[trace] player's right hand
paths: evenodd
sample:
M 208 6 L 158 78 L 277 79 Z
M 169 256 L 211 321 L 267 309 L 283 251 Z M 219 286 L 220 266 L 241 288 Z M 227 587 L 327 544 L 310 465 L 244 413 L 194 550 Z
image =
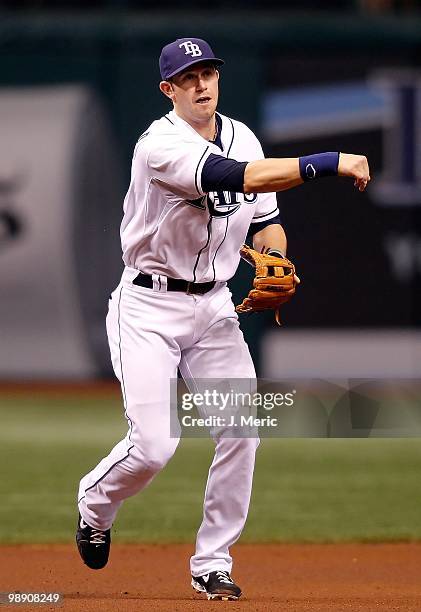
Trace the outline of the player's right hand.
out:
M 368 162 L 366 157 L 362 155 L 349 154 L 345 153 L 339 153 L 338 176 L 345 176 L 355 178 L 354 184 L 360 191 L 364 191 L 368 183 L 371 179 L 370 175 Z

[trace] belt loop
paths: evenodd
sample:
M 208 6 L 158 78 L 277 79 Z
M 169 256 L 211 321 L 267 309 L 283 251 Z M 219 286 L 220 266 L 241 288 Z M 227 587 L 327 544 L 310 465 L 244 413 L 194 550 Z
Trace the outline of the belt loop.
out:
M 152 274 L 153 290 L 153 291 L 158 292 L 161 290 L 161 285 L 160 276 L 156 274 Z
M 163 275 L 159 275 L 160 289 L 163 292 L 167 292 L 168 288 L 167 290 L 168 281 L 167 277 Z

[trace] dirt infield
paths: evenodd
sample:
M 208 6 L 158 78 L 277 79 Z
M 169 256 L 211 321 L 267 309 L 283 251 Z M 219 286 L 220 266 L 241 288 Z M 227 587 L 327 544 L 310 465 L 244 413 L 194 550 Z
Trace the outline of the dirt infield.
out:
M 65 545 L 44 546 L 0 546 L 0 591 L 60 592 L 64 594 L 63 610 L 76 611 L 151 612 L 214 611 L 226 606 L 231 610 L 315 612 L 342 611 L 421 611 L 421 544 L 270 545 L 238 545 L 234 551 L 235 563 L 234 576 L 243 589 L 244 595 L 239 602 L 209 602 L 194 594 L 190 586 L 187 561 L 192 551 L 191 546 L 181 545 L 156 546 L 144 545 L 113 545 L 110 564 L 102 571 L 92 571 L 82 565 L 74 547 Z M 57 607 L 26 605 L 19 608 L 26 610 L 56 610 Z M 0 609 L 18 609 L 0 605 Z

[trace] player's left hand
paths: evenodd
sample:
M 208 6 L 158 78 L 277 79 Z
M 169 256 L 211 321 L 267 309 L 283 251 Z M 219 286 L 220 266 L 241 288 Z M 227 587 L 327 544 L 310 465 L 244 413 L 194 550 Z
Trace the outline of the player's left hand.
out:
M 258 252 L 244 244 L 240 250 L 240 254 L 242 258 L 255 267 L 255 278 L 253 282 L 253 288 L 241 304 L 236 307 L 236 312 L 240 313 L 251 312 L 256 312 L 271 309 L 275 311 L 275 318 L 278 324 L 280 324 L 280 317 L 279 310 L 281 305 L 289 301 L 295 293 L 296 286 L 301 282 L 295 272 L 295 268 L 291 261 L 284 257 L 280 257 Z
M 354 184 L 361 192 L 365 190 L 369 181 L 371 180 L 368 162 L 366 157 L 362 155 L 349 154 L 345 153 L 339 153 L 338 176 L 346 176 L 354 178 Z

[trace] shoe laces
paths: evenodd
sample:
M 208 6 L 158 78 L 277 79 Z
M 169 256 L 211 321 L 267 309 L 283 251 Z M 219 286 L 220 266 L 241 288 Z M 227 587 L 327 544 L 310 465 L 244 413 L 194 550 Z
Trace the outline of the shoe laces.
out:
M 107 543 L 106 542 L 106 532 L 96 529 L 92 528 L 90 539 L 90 543 L 99 545 Z
M 219 582 L 229 584 L 233 584 L 233 582 L 229 575 L 227 571 L 217 571 L 216 574 L 217 578 Z

